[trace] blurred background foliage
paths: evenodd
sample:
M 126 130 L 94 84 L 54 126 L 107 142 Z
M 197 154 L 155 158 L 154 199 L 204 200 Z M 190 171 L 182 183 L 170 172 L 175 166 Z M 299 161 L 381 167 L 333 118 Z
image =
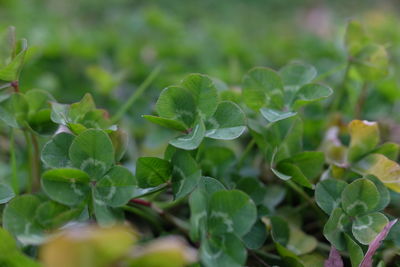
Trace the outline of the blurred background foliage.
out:
M 27 38 L 30 48 L 20 80 L 21 91 L 37 88 L 47 90 L 61 103 L 77 102 L 87 92 L 92 93 L 98 106 L 109 110 L 112 115 L 158 65 L 162 70 L 150 87 L 133 106 L 122 123 L 132 137 L 127 162 L 133 166 L 138 155 L 160 155 L 171 133 L 145 121 L 140 115 L 153 113 L 155 101 L 161 90 L 169 85 L 178 83 L 188 73 L 204 73 L 221 80 L 234 90 L 240 85 L 243 75 L 253 66 L 265 66 L 278 69 L 289 62 L 299 60 L 316 66 L 321 81 L 334 88 L 341 84 L 347 56 L 344 47 L 344 31 L 349 18 L 361 21 L 374 41 L 385 46 L 390 58 L 390 74 L 384 79 L 370 86 L 362 119 L 383 121 L 392 129 L 398 129 L 400 102 L 400 33 L 398 29 L 400 5 L 395 1 L 338 0 L 332 1 L 300 0 L 253 0 L 249 1 L 227 0 L 178 1 L 136 0 L 79 0 L 73 1 L 51 0 L 0 0 L 0 28 L 5 33 L 8 25 L 16 26 L 18 38 Z M 322 105 L 314 104 L 304 110 L 308 118 L 305 127 L 305 147 L 315 149 L 320 143 L 323 131 L 332 119 L 322 110 Z M 5 136 L 1 141 L 1 157 L 0 176 L 6 177 L 10 169 L 6 166 L 7 150 L 7 141 Z M 396 141 L 396 131 L 389 130 L 386 139 Z M 0 122 L 0 133 L 7 135 L 7 129 Z

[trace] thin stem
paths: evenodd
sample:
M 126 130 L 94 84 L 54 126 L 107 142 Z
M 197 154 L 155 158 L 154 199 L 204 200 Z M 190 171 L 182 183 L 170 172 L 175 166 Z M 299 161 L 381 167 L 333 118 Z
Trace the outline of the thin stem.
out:
M 361 90 L 356 106 L 355 105 L 354 115 L 356 119 L 361 119 L 362 115 L 362 111 L 367 95 L 368 84 L 369 83 L 365 82 L 364 83 Z
M 14 92 L 17 93 L 21 92 L 20 91 L 19 88 L 19 84 L 18 80 L 14 80 L 16 81 L 12 81 L 10 84 L 12 88 L 13 87 L 14 88 Z
M 30 193 L 32 192 L 33 184 L 33 180 L 34 180 L 32 171 L 33 165 L 32 145 L 31 140 L 29 137 L 28 133 L 25 131 L 23 131 L 24 137 L 25 137 L 27 153 L 28 157 L 28 169 L 29 167 L 28 174 L 28 179 L 27 188 L 27 192 Z
M 246 157 L 247 157 L 251 150 L 253 148 L 256 143 L 256 142 L 253 138 L 247 145 L 241 156 L 238 160 L 237 165 L 237 169 L 240 169 L 242 166 Z
M 40 167 L 41 169 L 40 162 L 40 153 L 39 146 L 38 142 L 37 137 L 34 132 L 31 131 L 30 135 L 31 135 L 32 142 L 33 148 L 33 154 L 32 158 L 33 164 L 32 168 L 33 176 L 33 188 L 31 188 L 35 191 L 39 188 L 40 180 Z
M 11 184 L 14 191 L 15 195 L 19 195 L 19 188 L 18 171 L 16 158 L 15 147 L 15 136 L 14 131 L 15 130 L 11 129 L 10 134 L 10 151 L 11 167 L 12 171 Z
M 161 68 L 160 64 L 159 66 L 157 66 L 143 82 L 137 89 L 129 98 L 125 103 L 117 112 L 111 119 L 112 123 L 115 123 L 119 121 L 122 117 L 131 107 L 134 103 L 145 91 L 158 75 L 160 72 Z
M 158 232 L 162 232 L 163 230 L 161 225 L 157 219 L 149 215 L 150 214 L 146 212 L 141 209 L 137 208 L 137 207 L 125 205 L 123 208 L 124 210 L 134 214 L 144 219 L 152 224 L 157 231 Z
M 309 203 L 312 208 L 320 215 L 320 217 L 325 219 L 326 217 L 326 216 L 318 207 L 315 202 L 303 189 L 298 186 L 293 182 L 289 180 L 285 182 L 295 191 L 305 200 Z
M 337 90 L 337 92 L 332 104 L 330 108 L 330 111 L 333 112 L 337 110 L 340 104 L 343 97 L 344 97 L 346 81 L 347 81 L 349 75 L 351 64 L 352 64 L 350 60 L 348 60 L 342 81 Z

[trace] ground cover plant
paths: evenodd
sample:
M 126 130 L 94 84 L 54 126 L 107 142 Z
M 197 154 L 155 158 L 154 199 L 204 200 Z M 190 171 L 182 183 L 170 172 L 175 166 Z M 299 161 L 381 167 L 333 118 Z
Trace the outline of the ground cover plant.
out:
M 391 122 L 367 120 L 380 111 L 379 107 L 371 107 L 376 88 L 393 97 L 397 80 L 386 47 L 372 38 L 358 21 L 349 21 L 344 36 L 344 59 L 329 72 L 319 73 L 315 67 L 298 59 L 279 67 L 259 66 L 249 69 L 235 86 L 209 74 L 190 73 L 166 86 L 156 97 L 155 104 L 141 114 L 141 124 L 147 124 L 148 146 L 139 153 L 132 152 L 132 145 L 137 145 L 130 111 L 151 84 L 162 75 L 163 69 L 156 66 L 133 94 L 127 96 L 125 102 L 111 112 L 96 106 L 96 95 L 85 93 L 82 98 L 69 104 L 59 101 L 46 90 L 23 87 L 21 74 L 29 52 L 26 39 L 17 41 L 14 28 L 10 28 L 2 47 L 4 51 L 0 69 L 0 119 L 6 142 L 2 154 L 8 167 L 0 182 L 0 266 L 164 266 L 168 267 L 193 266 L 396 266 L 400 244 L 398 219 L 399 215 L 400 169 L 398 162 L 399 146 L 394 139 L 398 130 L 389 127 Z M 93 67 L 90 72 L 105 93 L 125 75 L 108 75 Z M 339 81 L 331 83 L 330 77 L 339 75 Z M 386 104 L 396 110 L 397 103 Z

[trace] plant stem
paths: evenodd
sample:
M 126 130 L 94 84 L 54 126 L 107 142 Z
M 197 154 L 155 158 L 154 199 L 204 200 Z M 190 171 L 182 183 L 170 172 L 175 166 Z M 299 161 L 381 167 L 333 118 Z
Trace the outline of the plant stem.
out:
M 319 208 L 316 204 L 314 200 L 301 188 L 298 186 L 293 182 L 289 180 L 285 182 L 296 192 L 305 200 L 309 203 L 312 208 L 320 215 L 320 217 L 325 219 L 326 217 L 326 216 Z
M 156 228 L 157 232 L 162 232 L 163 230 L 161 225 L 157 219 L 149 215 L 150 214 L 146 212 L 141 209 L 138 208 L 133 206 L 126 205 L 122 207 L 124 208 L 123 209 L 136 215 L 143 218 L 144 219 L 149 222 Z
M 12 171 L 11 184 L 14 191 L 15 195 L 19 195 L 19 188 L 18 171 L 16 158 L 15 147 L 15 136 L 14 131 L 15 130 L 11 129 L 10 134 L 10 151 L 11 167 Z
M 158 75 L 160 73 L 161 67 L 160 65 L 155 68 L 143 82 L 135 91 L 129 98 L 125 103 L 117 112 L 112 118 L 111 120 L 113 124 L 119 121 L 122 117 L 131 107 L 134 103 L 145 91 L 153 81 Z
M 345 88 L 346 82 L 348 78 L 351 65 L 351 61 L 349 60 L 348 59 L 347 63 L 342 81 L 337 90 L 337 92 L 332 104 L 330 108 L 330 111 L 333 112 L 337 110 L 340 104 L 345 92 Z
M 355 119 L 361 119 L 362 115 L 362 112 L 363 106 L 365 102 L 367 95 L 368 84 L 369 83 L 365 82 L 364 83 L 361 90 L 359 97 L 357 101 L 357 103 L 355 107 L 354 113 Z
M 27 188 L 27 192 L 30 193 L 32 192 L 33 184 L 33 174 L 32 170 L 33 166 L 32 151 L 32 144 L 28 134 L 26 131 L 23 131 L 24 137 L 25 137 L 27 153 L 28 157 L 28 169 L 29 167 L 28 174 L 28 179 Z
M 237 164 L 237 169 L 240 169 L 242 166 L 246 157 L 247 157 L 253 147 L 256 143 L 256 142 L 253 138 L 247 145 L 242 154 L 240 158 L 238 159 Z
M 35 191 L 39 188 L 40 180 L 40 153 L 39 146 L 38 142 L 37 137 L 34 132 L 31 131 L 30 133 L 32 141 L 33 147 L 33 154 L 32 158 L 33 164 L 32 168 L 33 176 L 33 188 L 31 188 Z

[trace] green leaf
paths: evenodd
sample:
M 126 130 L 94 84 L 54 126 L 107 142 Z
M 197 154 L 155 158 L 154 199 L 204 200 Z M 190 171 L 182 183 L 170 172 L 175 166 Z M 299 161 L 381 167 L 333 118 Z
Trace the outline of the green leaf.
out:
M 305 187 L 312 189 L 314 189 L 314 186 L 310 181 L 302 172 L 300 168 L 293 164 L 288 162 L 280 162 L 277 166 L 276 170 L 279 172 L 274 172 L 275 174 L 279 173 L 279 178 L 284 179 L 282 178 L 287 178 L 291 179 L 295 182 Z
M 0 183 L 0 204 L 2 204 L 6 203 L 11 200 L 11 199 L 15 197 L 15 194 L 11 187 L 4 183 Z
M 79 122 L 84 118 L 87 113 L 96 109 L 96 107 L 92 96 L 88 93 L 86 93 L 82 99 L 78 102 L 71 104 L 69 108 L 68 115 L 71 121 L 69 122 L 75 123 Z
M 351 264 L 352 267 L 359 267 L 359 265 L 361 262 L 364 256 L 363 250 L 361 248 L 348 234 L 344 234 L 346 242 L 346 251 L 349 253 Z
M 283 67 L 279 72 L 281 75 L 283 82 L 284 85 L 293 87 L 294 86 L 301 86 L 310 82 L 316 77 L 317 73 L 316 69 L 313 66 L 301 63 L 293 63 Z
M 366 245 L 373 241 L 375 238 L 383 229 L 388 222 L 386 216 L 381 213 L 377 212 L 372 213 L 358 217 L 356 217 L 353 223 L 352 228 L 352 232 L 355 238 L 362 244 Z
M 247 257 L 247 252 L 241 241 L 233 234 L 222 234 L 224 235 L 213 236 L 210 238 L 206 239 L 201 243 L 200 252 L 200 256 L 202 264 L 207 267 L 240 267 L 244 265 Z
M 51 109 L 52 107 L 51 116 L 51 120 L 56 123 L 59 124 L 63 125 L 67 125 L 70 121 L 68 114 L 69 110 L 69 105 L 65 104 L 55 103 L 57 102 L 51 102 Z
M 124 131 L 120 129 L 117 129 L 119 130 L 109 132 L 109 136 L 112 142 L 115 152 L 115 161 L 117 162 L 121 160 L 125 153 L 128 147 L 129 139 L 129 138 L 128 134 Z
M 43 229 L 35 220 L 35 215 L 38 208 L 41 202 L 38 198 L 32 195 L 24 195 L 15 198 L 9 202 L 4 210 L 3 215 L 3 227 L 16 237 L 21 243 L 26 244 L 40 244 L 44 240 L 43 233 Z
M 27 42 L 24 38 L 21 41 L 21 49 L 18 53 L 12 60 L 9 64 L 4 67 L 0 69 L 0 80 L 7 81 L 9 82 L 18 80 L 19 76 L 24 60 L 27 50 Z
M 61 168 L 57 169 L 53 169 L 49 170 L 44 173 L 43 172 L 42 178 L 48 180 L 53 181 L 57 181 L 75 183 L 87 183 L 91 180 L 90 179 L 87 173 L 78 169 L 70 168 Z
M 206 137 L 215 139 L 230 140 L 234 139 L 238 137 L 245 131 L 246 127 L 246 119 L 245 115 L 238 105 L 232 102 L 228 101 L 224 101 L 219 104 L 215 113 L 211 118 L 206 121 L 206 128 L 207 130 L 205 134 Z
M 392 190 L 396 192 L 400 192 L 400 166 L 394 161 L 387 158 L 381 154 L 370 154 L 365 157 L 354 165 L 353 166 L 353 170 L 359 173 L 364 175 L 366 174 L 373 175 L 379 179 L 385 186 Z
M 364 121 L 358 120 L 354 120 L 348 125 L 351 140 L 348 152 L 348 159 L 351 163 L 355 162 L 365 155 L 373 150 L 379 142 L 380 137 L 379 136 L 379 131 L 378 124 L 375 122 Z
M 124 214 L 122 209 L 109 207 L 101 200 L 99 200 L 94 197 L 93 200 L 93 208 L 95 217 L 98 224 L 103 227 L 109 227 L 117 224 L 121 224 L 123 222 L 124 218 Z
M 256 222 L 248 233 L 242 237 L 242 240 L 247 248 L 253 250 L 261 248 L 265 242 L 267 238 L 268 234 L 265 224 L 260 220 L 257 220 Z
M 176 137 L 176 138 L 172 140 L 168 143 L 178 148 L 186 150 L 193 150 L 197 148 L 201 143 L 204 138 L 205 134 L 205 126 L 202 120 L 200 120 L 198 124 L 195 125 L 193 129 L 191 129 L 190 133 L 182 136 Z
M 315 250 L 317 246 L 318 242 L 313 236 L 308 235 L 305 233 L 300 229 L 297 227 L 294 226 L 290 227 L 290 237 L 286 247 L 290 250 L 297 255 L 303 255 L 311 252 Z
M 315 101 L 321 100 L 330 96 L 333 92 L 331 88 L 327 86 L 319 84 L 314 83 L 310 83 L 301 87 L 296 93 L 294 97 L 294 103 L 293 105 L 295 109 L 296 109 L 302 106 Z
M 347 48 L 348 52 L 350 56 L 355 56 L 364 47 L 368 44 L 369 40 L 361 24 L 357 21 L 352 20 L 348 23 L 345 36 L 345 44 Z
M 342 251 L 346 249 L 346 241 L 344 235 L 345 231 L 347 231 L 350 226 L 351 220 L 344 212 L 341 208 L 334 209 L 324 227 L 323 232 L 324 236 L 330 243 L 338 249 Z
M 40 111 L 40 110 L 47 109 L 50 107 L 50 101 L 54 101 L 54 98 L 46 91 L 37 89 L 33 89 L 28 91 L 25 95 L 26 98 L 28 102 L 29 108 L 29 116 L 31 116 Z
M 161 93 L 156 104 L 156 109 L 158 114 L 162 117 L 168 119 L 179 121 L 185 124 L 187 128 L 192 127 L 196 119 L 196 104 L 192 94 L 187 90 L 183 88 L 174 86 L 171 86 L 164 89 Z
M 243 95 L 244 101 L 248 107 L 257 110 L 267 105 L 272 108 L 282 108 L 283 104 L 283 84 L 281 78 L 278 73 L 271 69 L 262 67 L 252 68 L 244 77 L 243 82 Z
M 333 210 L 340 206 L 341 202 L 341 196 L 343 191 L 347 185 L 347 183 L 343 181 L 335 179 L 327 179 L 318 183 L 316 187 L 315 194 L 315 198 L 318 206 L 328 214 L 331 214 Z
M 298 167 L 305 176 L 309 179 L 313 179 L 317 177 L 322 173 L 325 162 L 324 153 L 319 151 L 304 151 L 299 153 L 298 153 L 293 156 L 289 158 L 284 160 L 283 162 L 288 162 L 292 163 Z
M 159 158 L 153 157 L 142 157 L 137 160 L 136 167 L 136 177 L 139 187 L 144 188 L 154 187 L 165 183 L 169 181 L 171 177 L 172 171 L 172 165 L 167 161 Z
M 54 222 L 56 217 L 62 213 L 63 213 L 69 210 L 69 207 L 67 206 L 62 205 L 52 201 L 48 201 L 41 203 L 38 207 L 36 213 L 36 219 L 41 226 L 46 229 L 50 229 L 54 227 L 55 226 L 62 226 L 60 225 L 55 225 Z
M 389 142 L 386 142 L 372 151 L 372 153 L 381 154 L 385 156 L 389 159 L 395 161 L 396 161 L 399 155 L 400 147 L 398 144 Z
M 236 190 L 231 190 L 229 191 L 219 191 L 212 194 L 209 204 L 208 215 L 208 220 L 209 230 L 213 235 L 217 235 L 225 233 L 234 233 L 240 237 L 248 233 L 255 222 L 257 218 L 257 210 L 253 201 L 243 192 Z
M 41 181 L 42 188 L 45 193 L 53 200 L 62 204 L 70 206 L 74 206 L 79 204 L 89 197 L 88 196 L 90 190 L 88 184 L 83 183 L 75 181 L 75 182 L 70 178 L 62 179 L 62 175 L 55 180 L 47 179 L 43 178 Z M 84 180 L 87 179 L 83 176 L 82 176 Z M 79 172 L 80 176 L 83 174 Z
M 265 186 L 257 179 L 251 178 L 241 178 L 237 183 L 236 189 L 240 190 L 244 192 L 251 197 L 255 204 L 258 205 L 262 203 L 266 194 L 267 191 Z
M 288 223 L 282 218 L 278 216 L 268 216 L 269 219 L 268 223 L 270 224 L 271 234 L 273 241 L 283 246 L 286 246 L 289 240 L 289 235 L 290 231 Z
M 89 129 L 77 136 L 72 143 L 69 150 L 69 154 L 72 165 L 88 173 L 91 178 L 97 180 L 101 178 L 110 168 L 114 162 L 114 149 L 111 141 L 107 134 L 101 130 Z
M 193 191 L 197 184 L 201 176 L 201 170 L 197 164 L 197 163 L 192 157 L 189 152 L 180 150 L 178 150 L 173 156 L 171 162 L 173 166 L 172 181 L 172 187 L 175 197 L 175 199 L 179 199 L 186 196 L 188 194 Z
M 369 44 L 364 47 L 361 50 L 355 57 L 353 60 L 353 65 L 352 65 L 361 76 L 363 80 L 368 81 L 375 81 L 380 80 L 384 78 L 388 75 L 389 71 L 389 58 L 386 51 L 385 46 L 373 44 Z
M 142 117 L 151 122 L 161 126 L 179 131 L 185 132 L 187 130 L 187 126 L 182 122 L 177 120 L 169 119 L 166 118 L 149 115 L 142 115 L 144 116 Z
M 379 202 L 375 208 L 374 211 L 380 211 L 384 209 L 390 202 L 390 195 L 389 191 L 385 186 L 379 179 L 372 175 L 367 175 L 366 178 L 367 178 L 374 183 L 379 193 Z
M 19 93 L 13 93 L 8 99 L 0 103 L 0 119 L 9 126 L 14 128 L 18 128 L 23 127 L 28 115 L 28 103 L 24 95 Z
M 297 115 L 297 112 L 289 111 L 281 111 L 268 108 L 261 108 L 260 111 L 262 115 L 267 121 L 272 123 L 275 122 L 289 118 L 294 116 Z
M 182 86 L 189 91 L 193 95 L 196 107 L 199 114 L 201 118 L 205 119 L 212 116 L 217 109 L 218 97 L 218 93 L 216 88 L 212 80 L 208 77 L 204 75 L 198 74 L 189 74 L 182 82 Z
M 119 207 L 126 204 L 131 198 L 135 188 L 136 182 L 135 178 L 131 172 L 127 169 L 121 166 L 114 166 L 107 172 L 105 176 L 100 179 L 96 184 L 94 188 L 94 196 L 98 202 L 101 201 L 112 207 Z
M 375 209 L 378 204 L 380 200 L 379 193 L 374 183 L 369 180 L 365 178 L 361 178 L 356 180 L 350 184 L 346 186 L 342 193 L 342 206 L 345 212 L 351 216 L 356 216 L 365 214 Z
M 225 187 L 217 180 L 213 178 L 209 177 L 201 177 L 198 183 L 198 186 L 195 191 L 191 193 L 189 198 L 190 214 L 191 212 L 190 221 L 190 233 L 192 240 L 196 241 L 206 232 L 207 228 L 206 224 L 207 222 L 207 208 L 208 210 L 210 196 L 215 192 L 225 190 Z

